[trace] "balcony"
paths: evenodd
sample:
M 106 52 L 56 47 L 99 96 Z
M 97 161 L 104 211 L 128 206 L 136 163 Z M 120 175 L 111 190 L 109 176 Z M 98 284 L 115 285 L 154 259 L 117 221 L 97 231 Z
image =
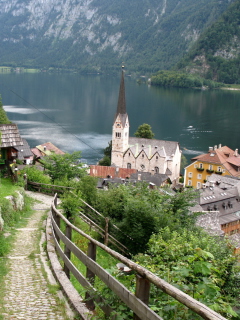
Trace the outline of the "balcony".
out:
M 207 171 L 206 169 L 207 173 L 211 173 L 211 174 L 215 171 L 213 170 L 207 169 Z
M 196 167 L 197 171 L 202 171 L 200 172 L 204 171 L 204 168 L 202 168 L 198 167 L 197 169 Z

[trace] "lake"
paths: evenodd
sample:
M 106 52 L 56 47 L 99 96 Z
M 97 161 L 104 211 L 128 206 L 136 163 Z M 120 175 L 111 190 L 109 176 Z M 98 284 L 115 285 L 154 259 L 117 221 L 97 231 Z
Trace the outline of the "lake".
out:
M 103 150 L 111 139 L 112 124 L 117 105 L 120 77 L 120 72 L 118 77 L 97 75 L 59 74 L 38 73 L 34 74 L 0 74 L 0 91 L 4 107 L 10 120 L 18 125 L 21 135 L 27 140 L 31 147 L 50 141 L 64 151 L 71 152 L 81 150 L 83 159 L 89 164 L 95 164 L 103 155 Z M 208 147 L 220 144 L 228 146 L 233 149 L 240 148 L 240 91 L 221 90 L 173 89 L 155 87 L 144 84 L 140 84 L 126 75 L 125 83 L 127 110 L 130 122 L 130 133 L 132 137 L 140 124 L 147 123 L 151 125 L 156 139 L 178 141 L 185 156 L 189 160 L 196 155 L 208 151 Z

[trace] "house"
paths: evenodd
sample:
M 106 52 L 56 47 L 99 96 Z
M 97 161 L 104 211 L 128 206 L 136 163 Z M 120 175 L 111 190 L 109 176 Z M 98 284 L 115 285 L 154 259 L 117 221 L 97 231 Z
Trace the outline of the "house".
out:
M 177 183 L 180 173 L 181 153 L 178 142 L 152 139 L 146 139 L 133 137 L 129 137 L 129 129 L 130 125 L 126 109 L 124 75 L 123 69 L 122 72 L 117 108 L 112 129 L 112 142 L 111 165 L 117 167 L 122 168 L 135 169 L 141 172 L 148 172 L 152 174 L 163 174 L 168 176 L 173 184 Z
M 18 147 L 21 146 L 23 147 L 24 144 L 19 132 L 18 128 L 16 124 L 1 124 L 0 127 L 1 138 L 0 141 L 1 141 L 0 148 L 1 148 L 0 153 L 0 164 L 3 165 L 10 163 L 14 160 L 18 158 Z
M 204 188 L 198 190 L 199 196 L 197 200 L 197 205 L 190 210 L 193 212 L 199 212 L 204 213 L 198 217 L 197 224 L 207 230 L 209 233 L 217 235 L 222 235 L 226 234 L 230 236 L 236 233 L 240 233 L 240 180 L 234 177 L 228 176 L 220 176 L 217 174 L 213 174 L 206 183 Z
M 22 139 L 23 143 L 23 145 L 21 145 L 15 146 L 15 147 L 18 152 L 18 156 L 17 158 L 22 161 L 23 161 L 24 164 L 28 164 L 32 163 L 33 159 L 33 153 L 31 151 L 30 147 L 28 143 L 25 139 Z
M 32 152 L 34 156 L 34 160 L 37 161 L 43 157 L 49 155 L 50 155 L 53 153 L 62 155 L 66 153 L 64 152 L 58 148 L 50 142 L 46 142 L 31 149 Z
M 238 153 L 238 148 L 234 151 L 228 147 L 219 145 L 220 146 L 209 147 L 208 153 L 200 155 L 191 159 L 192 163 L 185 168 L 184 183 L 185 186 L 191 186 L 198 189 L 201 188 L 208 179 L 213 173 L 223 176 L 227 175 L 235 177 L 240 177 L 240 156 Z

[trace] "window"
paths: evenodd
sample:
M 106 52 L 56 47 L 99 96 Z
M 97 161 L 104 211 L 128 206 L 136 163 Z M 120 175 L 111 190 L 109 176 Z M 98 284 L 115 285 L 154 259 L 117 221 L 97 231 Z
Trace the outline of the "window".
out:
M 116 138 L 120 138 L 121 137 L 121 133 L 120 132 L 116 132 Z
M 209 165 L 209 170 L 213 170 L 213 165 Z
M 203 169 L 203 164 L 201 162 L 199 165 L 199 168 Z
M 201 183 L 199 182 L 197 182 L 197 189 L 200 189 L 201 187 Z
M 189 178 L 192 178 L 192 172 L 189 172 L 188 175 Z
M 155 167 L 154 169 L 155 173 L 159 173 L 159 167 Z
M 158 156 L 156 156 L 156 160 L 158 160 Z
M 145 167 L 142 163 L 141 168 L 143 171 L 145 168 Z
M 194 164 L 194 168 L 198 168 L 198 165 L 196 164 Z
M 217 169 L 218 172 L 221 172 L 222 170 L 223 169 L 219 166 Z
M 131 163 L 127 163 L 127 168 L 130 169 L 131 169 Z
M 188 180 L 188 186 L 192 186 L 192 181 L 190 180 Z
M 198 174 L 197 177 L 197 179 L 202 179 L 202 174 Z
M 144 154 L 142 152 L 142 158 L 144 158 Z
M 131 154 L 129 151 L 129 156 L 130 158 Z

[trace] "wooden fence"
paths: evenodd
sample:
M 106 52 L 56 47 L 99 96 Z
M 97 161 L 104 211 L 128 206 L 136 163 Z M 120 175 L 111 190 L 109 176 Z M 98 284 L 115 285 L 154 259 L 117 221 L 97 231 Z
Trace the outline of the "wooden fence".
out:
M 75 188 L 70 187 L 54 185 L 41 183 L 32 182 L 27 180 L 26 183 L 25 189 L 29 190 L 32 189 L 42 193 L 47 194 L 53 195 L 57 193 L 61 194 L 62 193 L 67 190 L 72 190 Z
M 96 298 L 96 290 L 94 286 L 95 275 L 108 286 L 121 300 L 125 304 L 134 312 L 134 320 L 161 320 L 163 319 L 148 307 L 151 284 L 155 286 L 203 318 L 209 320 L 225 320 L 227 319 L 212 310 L 205 305 L 199 302 L 139 265 L 94 239 L 89 236 L 68 221 L 57 209 L 57 195 L 55 195 L 51 208 L 52 233 L 57 251 L 64 263 L 64 270 L 69 278 L 71 273 L 76 279 L 86 290 L 86 304 L 90 310 L 94 310 L 94 303 L 101 301 L 101 307 L 106 315 L 110 315 L 112 309 L 104 303 L 101 297 Z M 131 292 L 97 263 L 96 264 L 97 247 L 101 248 L 107 253 L 130 268 L 136 275 L 136 282 L 135 295 Z M 75 245 L 71 240 L 73 230 L 89 240 L 88 250 L 87 255 Z M 71 253 L 87 267 L 86 276 L 82 275 L 80 271 L 75 266 L 71 261 Z M 65 235 L 60 228 L 60 224 L 65 223 Z M 64 250 L 61 249 L 62 244 L 64 244 Z

